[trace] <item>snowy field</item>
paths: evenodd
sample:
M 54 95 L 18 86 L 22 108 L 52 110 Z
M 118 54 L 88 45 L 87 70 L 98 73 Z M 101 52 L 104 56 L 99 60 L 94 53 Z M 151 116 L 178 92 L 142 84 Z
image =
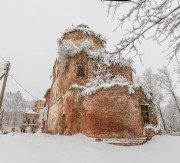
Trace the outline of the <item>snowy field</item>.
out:
M 180 163 L 180 136 L 157 136 L 153 138 L 150 142 L 143 145 L 130 147 L 125 147 L 106 144 L 102 142 L 97 142 L 93 140 L 95 139 L 88 138 L 82 135 L 68 136 L 60 136 L 58 135 L 54 136 L 42 134 L 17 134 L 15 135 L 10 134 L 6 135 L 0 135 L 0 163 Z

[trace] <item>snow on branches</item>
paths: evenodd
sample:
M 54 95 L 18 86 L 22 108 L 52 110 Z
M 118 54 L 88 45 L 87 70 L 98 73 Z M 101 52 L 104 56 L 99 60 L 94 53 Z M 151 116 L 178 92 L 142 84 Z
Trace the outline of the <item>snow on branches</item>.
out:
M 126 2 L 109 2 L 109 7 L 108 14 L 109 16 L 110 11 L 114 9 L 114 15 L 118 12 L 116 11 L 122 7 L 129 8 L 129 11 L 123 16 L 118 19 L 119 23 L 116 29 L 123 26 L 126 23 L 130 21 L 132 28 L 128 30 L 126 37 L 121 40 L 117 45 L 117 49 L 115 53 L 124 51 L 128 48 L 129 52 L 134 51 L 138 54 L 138 48 L 137 43 L 141 41 L 143 37 L 144 39 L 152 38 L 160 44 L 167 40 L 170 43 L 167 50 L 171 50 L 168 56 L 170 60 L 177 56 L 180 51 L 180 35 L 179 31 L 180 27 L 180 0 L 134 0 Z

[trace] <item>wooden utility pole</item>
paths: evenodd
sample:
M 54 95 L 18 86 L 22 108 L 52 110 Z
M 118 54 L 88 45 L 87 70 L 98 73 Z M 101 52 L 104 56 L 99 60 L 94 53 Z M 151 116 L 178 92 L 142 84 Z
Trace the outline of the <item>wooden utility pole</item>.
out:
M 3 99 L 4 98 L 4 94 L 6 86 L 8 75 L 9 74 L 10 62 L 8 62 L 5 66 L 5 70 L 3 83 L 1 92 L 0 97 L 0 112 L 2 115 L 0 116 L 3 116 L 3 111 L 1 111 Z M 1 117 L 0 128 L 1 130 L 2 124 L 2 118 L 4 117 Z

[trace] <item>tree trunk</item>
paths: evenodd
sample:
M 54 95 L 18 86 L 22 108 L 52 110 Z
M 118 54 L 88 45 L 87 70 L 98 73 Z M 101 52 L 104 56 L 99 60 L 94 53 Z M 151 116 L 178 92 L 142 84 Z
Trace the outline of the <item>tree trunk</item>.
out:
M 163 127 L 166 132 L 168 132 L 167 129 L 164 118 L 163 117 L 162 112 L 159 106 L 158 108 L 159 112 L 163 123 Z

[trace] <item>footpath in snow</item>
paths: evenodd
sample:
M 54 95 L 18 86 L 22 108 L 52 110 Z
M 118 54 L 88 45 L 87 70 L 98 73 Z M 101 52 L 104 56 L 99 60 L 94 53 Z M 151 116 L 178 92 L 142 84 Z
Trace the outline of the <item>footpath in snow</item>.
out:
M 55 135 L 56 136 L 41 134 L 16 134 L 14 135 L 10 134 L 0 136 L 0 163 L 180 163 L 180 136 L 156 136 L 149 142 L 143 145 L 129 147 L 117 146 L 95 141 L 94 139 L 89 138 L 82 135 L 67 136 L 63 136 Z

